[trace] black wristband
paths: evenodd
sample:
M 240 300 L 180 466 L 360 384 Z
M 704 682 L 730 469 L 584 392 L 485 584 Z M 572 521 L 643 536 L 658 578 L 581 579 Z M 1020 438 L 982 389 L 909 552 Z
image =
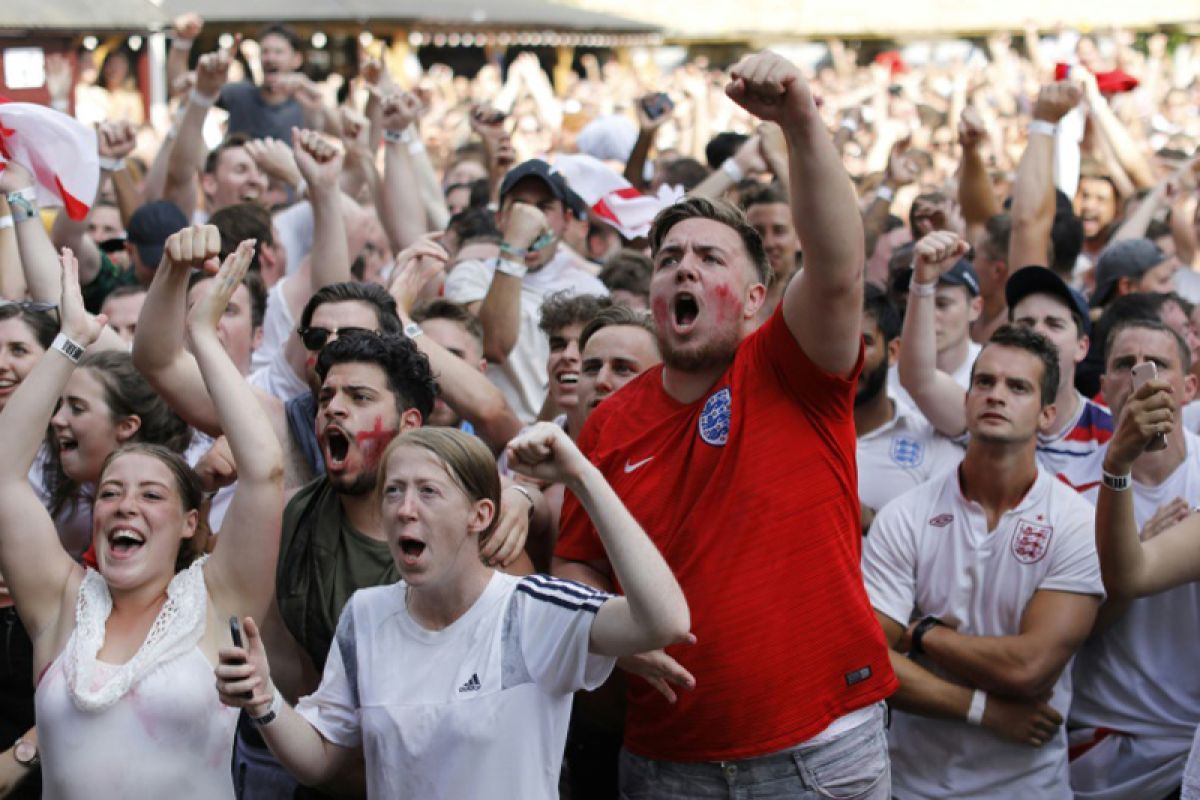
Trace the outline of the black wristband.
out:
M 917 624 L 913 631 L 911 638 L 911 643 L 910 654 L 915 655 L 923 654 L 922 640 L 924 636 L 931 628 L 945 624 L 939 619 L 932 616 L 926 616 Z

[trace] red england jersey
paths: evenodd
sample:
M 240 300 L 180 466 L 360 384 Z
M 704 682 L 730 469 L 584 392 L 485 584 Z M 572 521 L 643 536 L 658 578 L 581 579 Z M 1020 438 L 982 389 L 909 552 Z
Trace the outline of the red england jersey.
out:
M 753 757 L 788 748 L 816 735 L 838 717 L 885 698 L 897 688 L 885 640 L 865 592 L 860 566 L 861 528 L 856 475 L 853 401 L 857 380 L 828 374 L 808 360 L 778 310 L 764 326 L 741 343 L 731 365 L 702 399 L 686 405 L 673 400 L 662 388 L 662 367 L 651 368 L 595 409 L 580 436 L 580 448 L 596 464 L 666 558 L 687 596 L 697 645 L 669 647 L 668 652 L 696 677 L 695 691 L 680 690 L 673 706 L 642 680 L 630 680 L 625 744 L 635 755 L 667 761 L 719 761 Z M 567 492 L 556 556 L 575 561 L 606 561 L 598 534 L 575 497 Z

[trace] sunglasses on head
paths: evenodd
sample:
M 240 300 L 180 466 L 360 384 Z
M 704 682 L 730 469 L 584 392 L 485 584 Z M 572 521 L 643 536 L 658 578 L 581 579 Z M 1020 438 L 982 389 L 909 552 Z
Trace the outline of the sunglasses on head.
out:
M 377 335 L 375 331 L 359 327 L 330 328 L 318 327 L 309 327 L 297 330 L 305 348 L 311 352 L 315 352 L 321 350 L 329 340 L 331 336 L 356 335 Z
M 0 308 L 10 306 L 15 307 L 25 312 L 35 312 L 39 313 L 52 314 L 57 321 L 59 310 L 58 304 L 50 303 L 26 301 L 20 301 L 0 300 Z

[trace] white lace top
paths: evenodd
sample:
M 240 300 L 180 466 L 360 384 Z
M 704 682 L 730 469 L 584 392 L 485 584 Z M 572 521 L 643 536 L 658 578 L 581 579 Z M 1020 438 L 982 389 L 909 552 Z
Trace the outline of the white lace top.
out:
M 207 594 L 201 560 L 174 577 L 168 587 L 168 598 L 140 649 L 126 664 L 114 665 L 97 660 L 112 605 L 107 586 L 98 572 L 88 570 L 81 584 L 76 612 L 76 626 L 62 654 L 51 664 L 37 687 L 35 698 L 45 798 L 160 798 L 204 800 L 234 796 L 229 766 L 237 712 L 219 704 L 211 666 L 198 645 L 206 624 Z

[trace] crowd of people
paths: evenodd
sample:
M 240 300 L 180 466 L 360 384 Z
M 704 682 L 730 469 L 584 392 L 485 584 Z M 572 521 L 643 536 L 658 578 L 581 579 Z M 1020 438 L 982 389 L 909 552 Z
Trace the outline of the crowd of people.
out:
M 0 646 L 0 796 L 63 798 L 866 798 L 1200 799 L 1200 349 L 1200 50 L 1164 34 L 994 36 L 978 47 L 870 59 L 833 40 L 816 66 L 755 52 L 724 70 L 698 59 L 670 72 L 590 56 L 553 82 L 533 52 L 461 76 L 440 65 L 413 76 L 364 48 L 357 74 L 313 81 L 297 34 L 280 24 L 209 51 L 202 19 L 176 19 L 165 78 L 173 96 L 170 129 L 157 131 L 130 104 L 129 57 L 117 50 L 73 96 L 69 61 L 47 63 L 51 105 L 0 131 Z M 101 172 L 96 197 L 72 197 L 36 127 L 74 111 L 97 148 L 73 159 Z

